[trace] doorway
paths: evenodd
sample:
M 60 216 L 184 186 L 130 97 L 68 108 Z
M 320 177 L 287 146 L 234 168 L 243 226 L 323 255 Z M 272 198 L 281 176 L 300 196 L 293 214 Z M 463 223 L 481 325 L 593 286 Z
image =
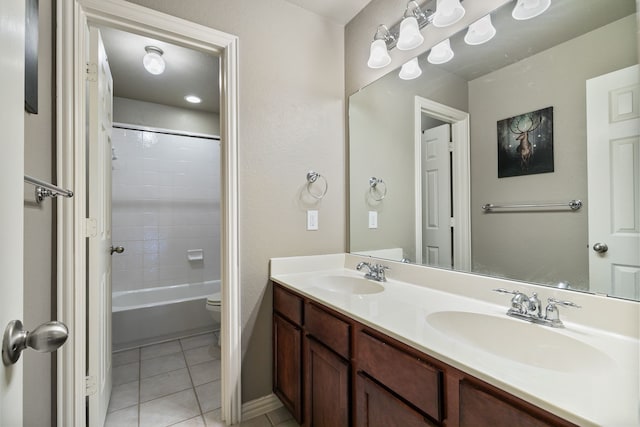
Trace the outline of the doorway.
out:
M 87 293 L 84 288 L 87 260 L 84 244 L 92 221 L 86 219 L 86 184 L 87 164 L 84 143 L 88 130 L 82 114 L 88 107 L 86 100 L 85 76 L 92 71 L 86 69 L 89 27 L 108 26 L 218 56 L 222 62 L 220 83 L 221 129 L 220 133 L 222 229 L 221 245 L 222 321 L 222 398 L 221 417 L 228 423 L 239 422 L 241 411 L 240 388 L 240 352 L 232 350 L 239 348 L 240 336 L 239 307 L 237 161 L 237 37 L 122 1 L 98 2 L 78 0 L 58 3 L 58 25 L 61 32 L 57 48 L 59 69 L 57 86 L 59 102 L 58 135 L 59 182 L 72 184 L 78 197 L 68 209 L 63 208 L 59 216 L 59 229 L 62 236 L 59 249 L 59 312 L 61 319 L 67 323 L 74 338 L 72 344 L 59 357 L 58 392 L 59 396 L 58 421 L 60 425 L 86 425 L 84 402 L 86 390 L 91 384 L 86 382 L 86 349 L 88 336 L 85 322 L 87 311 L 85 304 Z

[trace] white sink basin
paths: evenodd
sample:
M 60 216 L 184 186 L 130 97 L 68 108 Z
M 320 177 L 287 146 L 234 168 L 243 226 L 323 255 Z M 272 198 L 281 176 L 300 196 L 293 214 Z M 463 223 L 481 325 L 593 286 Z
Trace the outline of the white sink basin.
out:
M 384 287 L 378 283 L 358 277 L 335 275 L 330 275 L 326 276 L 318 276 L 309 280 L 309 285 L 330 292 L 351 295 L 376 294 L 384 291 Z
M 430 314 L 425 318 L 428 324 L 451 339 L 467 344 L 499 357 L 505 358 L 518 363 L 561 372 L 604 372 L 615 363 L 610 357 L 595 347 L 566 335 L 550 327 L 533 324 L 505 316 L 501 317 L 480 313 L 456 311 L 443 311 Z

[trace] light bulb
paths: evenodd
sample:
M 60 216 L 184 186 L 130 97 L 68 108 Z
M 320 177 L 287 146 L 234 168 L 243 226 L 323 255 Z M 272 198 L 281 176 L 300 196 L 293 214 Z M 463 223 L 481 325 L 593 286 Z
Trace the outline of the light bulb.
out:
M 420 32 L 419 25 L 416 16 L 410 16 L 403 19 L 401 23 L 398 41 L 396 47 L 400 50 L 411 50 L 423 44 L 424 38 Z
M 513 10 L 512 15 L 514 19 L 519 20 L 525 20 L 533 18 L 538 16 L 546 11 L 549 7 L 551 3 L 551 0 L 518 0 L 516 5 Z
M 146 70 L 150 73 L 156 75 L 162 74 L 165 69 L 165 62 L 162 56 L 163 52 L 161 49 L 154 46 L 145 46 L 146 53 L 143 59 L 143 64 Z
M 418 77 L 423 73 L 419 65 L 417 57 L 416 57 L 403 64 L 399 73 L 399 77 L 404 80 L 409 80 L 414 79 Z
M 439 64 L 443 64 L 449 61 L 454 57 L 454 53 L 450 47 L 450 40 L 446 39 L 433 47 L 430 52 L 427 59 L 429 63 L 437 65 Z
M 381 68 L 387 65 L 391 62 L 391 58 L 387 50 L 387 46 L 384 40 L 379 39 L 372 41 L 370 49 L 370 55 L 367 63 L 368 67 L 374 69 Z
M 461 5 L 459 0 L 437 0 L 436 7 L 432 23 L 436 27 L 446 27 L 454 24 L 463 18 L 466 12 L 463 6 Z
M 496 30 L 493 26 L 491 22 L 491 18 L 490 14 L 485 16 L 479 20 L 470 25 L 467 33 L 464 38 L 465 42 L 470 45 L 477 45 L 482 44 L 492 39 L 496 35 Z

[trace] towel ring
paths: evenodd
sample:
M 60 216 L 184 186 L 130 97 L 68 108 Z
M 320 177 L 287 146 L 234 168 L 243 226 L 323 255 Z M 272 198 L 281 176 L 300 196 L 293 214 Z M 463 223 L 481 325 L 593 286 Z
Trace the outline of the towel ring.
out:
M 319 173 L 311 170 L 306 174 L 307 184 L 307 190 L 310 195 L 316 199 L 320 200 L 325 196 L 328 190 L 328 183 L 325 177 Z M 324 189 L 319 192 L 314 192 L 311 190 L 312 184 L 316 183 L 320 177 L 324 183 Z
M 382 201 L 386 197 L 387 193 L 387 185 L 382 179 L 374 177 L 369 178 L 369 186 L 370 184 L 369 192 L 373 200 L 378 201 Z M 382 185 L 383 189 L 380 197 L 376 197 L 376 194 L 380 194 L 378 185 Z

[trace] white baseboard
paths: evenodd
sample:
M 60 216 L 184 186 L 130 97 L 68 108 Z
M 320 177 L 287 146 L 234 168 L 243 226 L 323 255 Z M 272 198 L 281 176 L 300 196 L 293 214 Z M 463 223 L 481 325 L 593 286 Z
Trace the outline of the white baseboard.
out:
M 243 421 L 251 419 L 256 417 L 262 415 L 266 414 L 283 406 L 281 402 L 274 393 L 269 395 L 265 396 L 242 404 L 242 419 Z

